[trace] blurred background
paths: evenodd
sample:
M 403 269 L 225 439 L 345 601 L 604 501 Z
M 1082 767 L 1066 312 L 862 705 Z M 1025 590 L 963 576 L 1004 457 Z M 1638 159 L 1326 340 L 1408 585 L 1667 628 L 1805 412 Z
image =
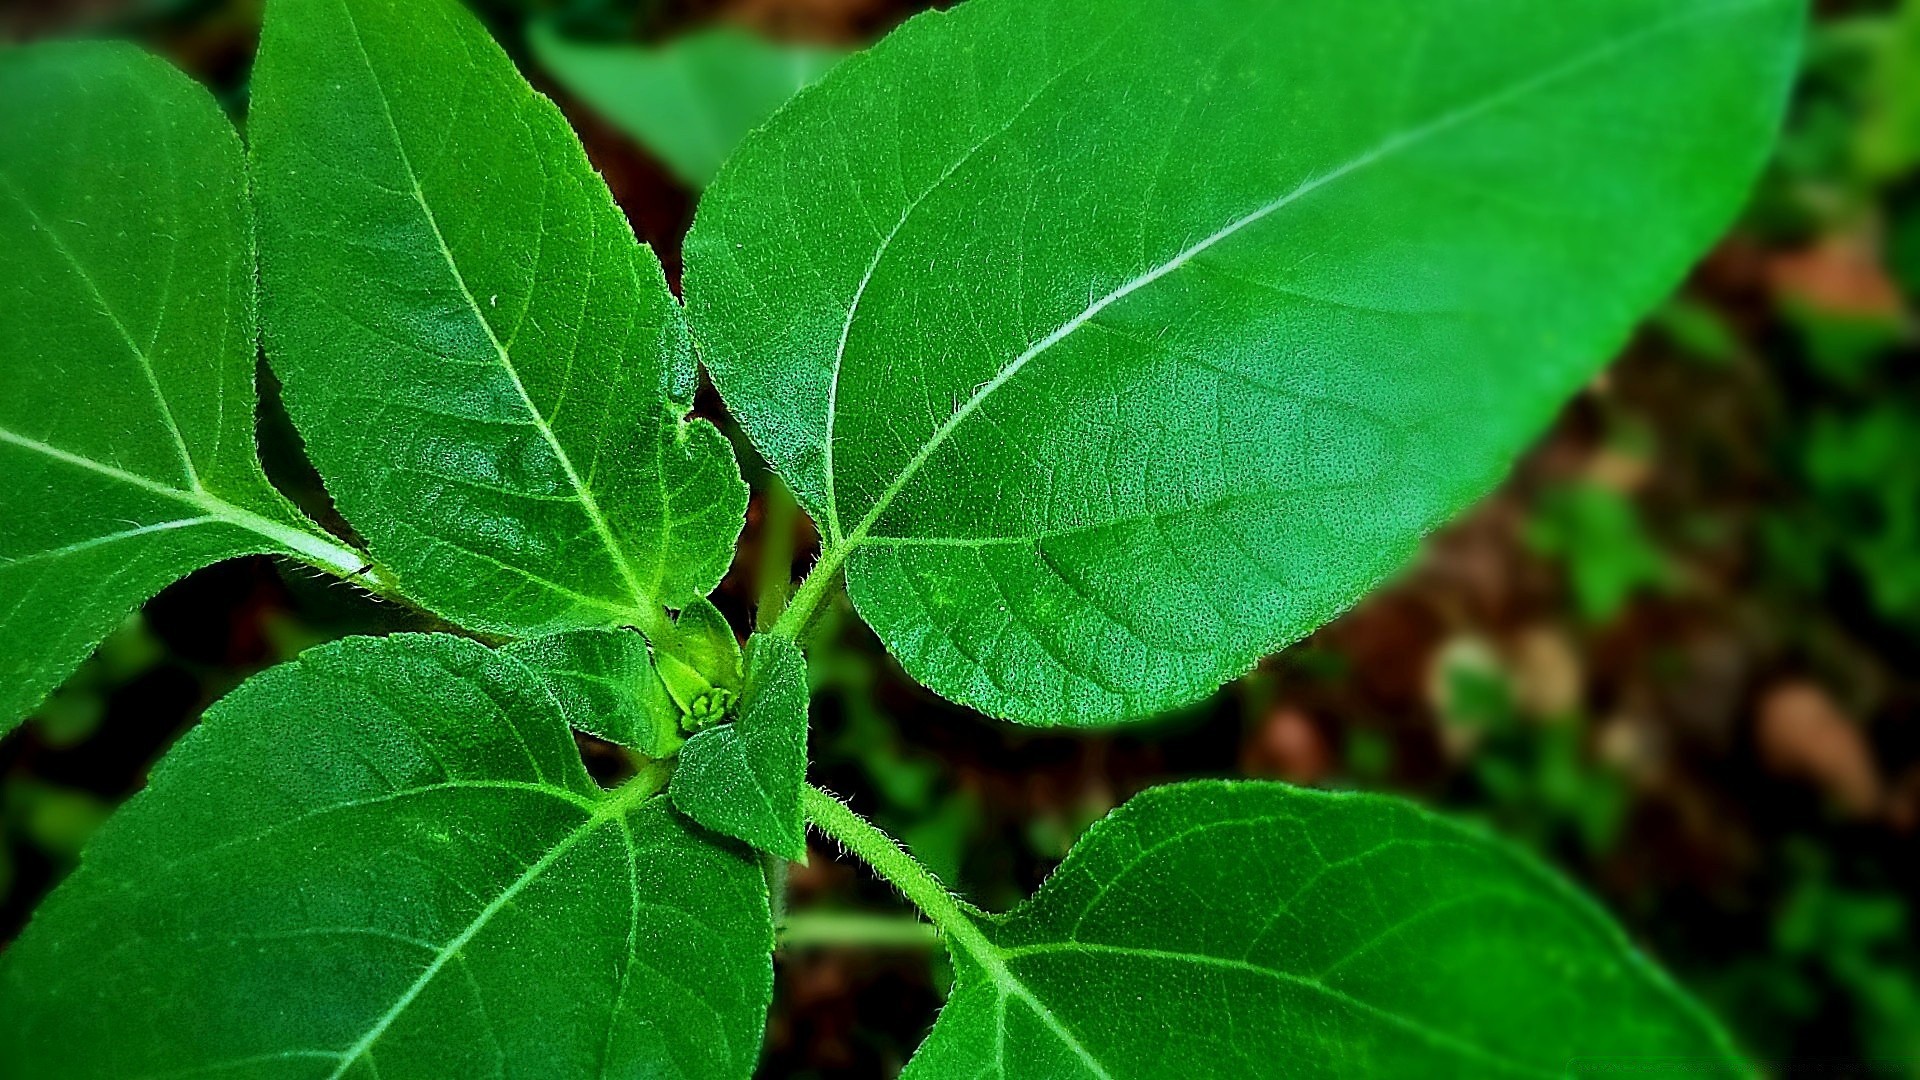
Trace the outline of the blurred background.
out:
M 1149 784 L 1193 776 L 1249 776 L 1404 794 L 1507 835 L 1583 883 L 1777 1074 L 1867 1067 L 1875 1075 L 1920 1077 L 1920 946 L 1911 929 L 1920 890 L 1920 279 L 1920 2 L 1821 2 L 1788 132 L 1742 222 L 1616 364 L 1581 395 L 1498 493 L 1439 535 L 1397 583 L 1199 708 L 1112 735 L 1052 736 L 985 721 L 913 687 L 845 609 L 830 612 L 814 643 L 814 781 L 849 796 L 977 904 L 1005 909 L 1033 888 L 1087 824 Z M 904 0 L 480 0 L 477 5 L 531 79 L 561 102 L 634 224 L 677 278 L 679 242 L 704 184 L 732 144 L 804 82 L 924 5 Z M 174 585 L 116 633 L 29 725 L 0 744 L 0 943 L 12 938 L 102 820 L 203 708 L 252 673 L 342 634 L 429 628 L 424 618 L 259 558 L 226 563 Z M 764 1076 L 892 1076 L 932 1021 L 947 973 L 923 940 L 874 951 L 795 944 L 782 952 Z M 259 0 L 0 0 L 0 42 L 78 35 L 132 37 L 173 59 L 243 116 Z M 814 538 L 766 488 L 747 452 L 757 491 L 740 559 L 715 600 L 746 630 L 762 562 L 807 567 Z M 888 890 L 821 849 L 790 877 L 795 912 L 899 913 Z M 324 520 L 331 512 L 263 378 L 268 471 Z M 718 399 L 705 392 L 699 411 L 727 425 Z

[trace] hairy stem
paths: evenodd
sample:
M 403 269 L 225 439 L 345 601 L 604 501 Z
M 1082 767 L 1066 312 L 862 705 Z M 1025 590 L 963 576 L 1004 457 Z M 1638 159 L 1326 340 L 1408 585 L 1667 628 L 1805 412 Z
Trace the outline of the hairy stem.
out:
M 790 914 L 779 932 L 778 941 L 781 947 L 798 949 L 832 947 L 921 950 L 937 947 L 938 935 L 935 927 L 916 917 L 847 912 L 808 911 Z
M 829 548 L 814 566 L 793 596 L 785 610 L 774 624 L 770 632 L 796 642 L 805 631 L 814 614 L 839 580 L 839 571 L 845 557 L 843 550 Z
M 912 857 L 898 842 L 861 817 L 835 797 L 809 784 L 802 789 L 802 805 L 808 819 L 817 829 L 869 865 L 931 919 L 945 936 L 967 940 L 979 937 L 979 931 L 959 901 L 920 863 Z
M 798 514 L 798 506 L 790 491 L 777 478 L 769 476 L 765 490 L 759 561 L 757 567 L 758 600 L 755 618 L 757 630 L 769 631 L 786 609 L 792 588 L 792 563 L 794 552 L 794 535 Z

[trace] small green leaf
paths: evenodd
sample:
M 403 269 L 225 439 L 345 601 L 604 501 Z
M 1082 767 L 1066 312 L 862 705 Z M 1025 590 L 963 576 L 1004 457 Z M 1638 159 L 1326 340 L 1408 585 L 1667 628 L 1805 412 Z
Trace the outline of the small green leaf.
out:
M 1266 1076 L 1549 1077 L 1568 1075 L 1574 1064 L 1674 1060 L 1744 1076 L 1746 1070 L 1724 1034 L 1630 944 L 1594 905 L 1520 853 L 1395 800 L 1313 792 L 1274 784 L 1206 782 L 1151 789 L 1094 826 L 1032 899 L 1005 917 L 968 916 L 946 935 L 956 960 L 957 983 L 929 1038 L 906 1069 L 905 1080 L 983 1077 L 1111 1080 Z
M 742 653 L 738 640 L 726 618 L 709 599 L 701 598 L 686 605 L 676 618 L 671 651 L 703 676 L 711 685 L 738 690 L 743 683 Z
M 694 734 L 683 749 L 670 789 L 676 808 L 702 825 L 789 860 L 805 861 L 805 825 L 799 796 L 805 777 L 809 690 L 805 660 L 796 646 L 786 638 L 755 634 L 748 644 L 746 686 L 738 706 L 738 720 Z
M 1406 561 L 1422 536 L 1482 494 L 1728 224 L 1771 146 L 1796 61 L 1803 0 L 1700 0 L 1236 2 L 1232 0 L 976 0 L 913 20 L 799 95 L 741 146 L 706 193 L 686 246 L 686 297 L 703 354 L 730 409 L 818 524 L 825 540 L 819 574 L 844 566 L 850 599 L 912 676 L 951 699 L 1024 723 L 1085 725 L 1142 717 L 1197 698 L 1333 617 Z
M 575 729 L 659 759 L 675 755 L 684 740 L 681 730 L 682 712 L 655 671 L 646 640 L 629 630 L 584 630 L 515 642 L 501 651 L 519 661 L 544 680 L 553 693 L 567 723 Z
M 547 23 L 534 24 L 528 37 L 536 59 L 568 90 L 660 157 L 683 182 L 696 189 L 707 184 L 736 145 L 803 87 L 817 80 L 846 54 L 823 47 L 776 44 L 737 30 L 721 28 L 697 32 L 655 48 L 582 44 L 568 40 Z
M 322 535 L 267 484 L 255 455 L 253 251 L 241 143 L 209 94 L 177 71 L 129 46 L 91 43 L 0 51 L 0 97 L 9 112 L 0 133 L 0 453 L 0 734 L 11 729 L 140 603 L 183 574 L 231 556 L 254 553 L 288 553 L 347 577 L 363 566 L 358 554 Z
M 418 601 L 468 627 L 518 636 L 611 625 L 660 626 L 664 612 L 707 594 L 725 570 L 744 519 L 746 494 L 728 443 L 711 424 L 685 417 L 696 380 L 691 342 L 655 256 L 639 244 L 556 107 L 532 91 L 476 20 L 451 0 L 271 0 L 256 70 L 250 126 L 261 218 L 263 313 L 270 360 L 285 384 L 288 409 L 338 506 Z
M 417 1078 L 650 1076 L 744 1078 L 753 1071 L 771 989 L 771 924 L 763 875 L 747 853 L 691 829 L 643 784 L 604 793 L 585 774 L 568 728 L 543 687 L 520 663 L 459 638 L 403 636 L 326 645 L 249 681 L 210 711 L 157 768 L 151 782 L 91 841 L 79 870 L 51 896 L 0 965 L 0 1074 L 47 1079 L 172 1076 Z

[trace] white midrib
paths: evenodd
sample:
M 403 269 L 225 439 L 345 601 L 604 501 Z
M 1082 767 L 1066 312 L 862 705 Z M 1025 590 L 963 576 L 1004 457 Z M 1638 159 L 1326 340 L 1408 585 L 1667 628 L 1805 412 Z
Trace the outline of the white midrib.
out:
M 326 1080 L 341 1080 L 356 1063 L 360 1061 L 445 967 L 488 925 L 491 920 L 549 868 L 600 826 L 615 820 L 655 793 L 644 785 L 634 785 L 626 796 L 617 793 L 607 799 L 579 825 L 564 836 L 478 912 L 463 930 L 441 947 L 427 967 L 369 1027 L 356 1042 L 341 1052 L 338 1065 Z
M 834 464 L 834 433 L 841 371 L 852 328 L 868 287 L 894 242 L 923 203 L 942 187 L 982 149 L 1008 132 L 1043 95 L 1066 76 L 1092 60 L 1122 29 L 1124 22 L 1113 25 L 1106 37 L 1086 48 L 1075 62 L 1062 68 L 1044 81 L 995 129 L 975 141 L 915 197 L 902 208 L 893 226 L 882 238 L 866 267 L 848 304 L 848 310 L 837 341 L 827 395 L 825 436 L 823 442 L 823 468 L 826 484 L 825 506 L 828 530 L 827 540 L 832 545 L 840 545 L 844 540 L 838 509 L 837 486 Z
M 1396 154 L 1621 55 L 1642 44 L 1696 24 L 1758 8 L 1772 0 L 1734 0 L 1728 3 L 1696 9 L 1605 43 L 1426 122 L 1390 136 L 1355 157 L 1234 220 L 1155 267 L 1135 277 L 1095 301 L 1006 364 L 939 425 L 882 492 L 854 529 L 822 556 L 820 569 L 831 574 L 866 538 L 893 501 L 946 440 L 997 391 L 1029 364 L 1117 303 L 1178 270 L 1223 241 L 1320 190 Z M 837 522 L 836 496 L 830 495 L 828 513 Z M 831 484 L 831 438 L 829 433 L 825 450 Z M 840 363 L 836 362 L 832 381 L 837 387 Z M 829 405 L 829 432 L 833 416 Z
M 185 490 L 70 452 L 0 427 L 0 442 L 38 453 L 68 465 L 84 469 L 150 493 L 169 498 L 200 511 L 201 517 L 156 525 L 145 526 L 67 546 L 69 551 L 116 539 L 215 521 L 227 523 L 253 532 L 271 540 L 293 554 L 344 578 L 358 578 L 368 562 L 359 552 L 315 534 L 289 526 L 229 502 L 201 488 Z
M 615 536 L 594 495 L 542 413 L 534 403 L 506 346 L 500 341 L 462 273 L 423 190 L 419 176 L 402 139 L 382 82 L 366 49 L 364 38 L 350 8 L 343 1 L 339 7 L 352 34 L 363 64 L 376 89 L 376 96 L 400 162 L 405 170 L 412 195 L 432 233 L 449 272 L 476 324 L 481 328 L 534 427 L 553 453 L 592 527 L 621 576 L 637 610 L 650 611 L 659 605 L 644 587 Z
M 941 887 L 937 898 L 945 902 L 921 906 L 950 942 L 973 959 L 987 976 L 998 995 L 999 1041 L 1005 1045 L 1005 1010 L 1008 997 L 1016 998 L 1028 1006 L 1047 1027 L 1086 1067 L 1097 1080 L 1114 1080 L 1106 1068 L 1079 1040 L 1069 1028 L 1007 966 L 1008 955 L 986 937 L 972 919 L 950 895 Z M 921 897 L 913 900 L 920 905 Z

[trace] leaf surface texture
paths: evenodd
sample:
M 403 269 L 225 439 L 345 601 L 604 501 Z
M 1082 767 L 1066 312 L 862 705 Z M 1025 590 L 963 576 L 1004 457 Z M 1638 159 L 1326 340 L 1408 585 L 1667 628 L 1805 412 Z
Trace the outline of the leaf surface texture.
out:
M 324 536 L 268 485 L 255 456 L 253 247 L 242 148 L 211 95 L 171 67 L 128 46 L 90 43 L 17 48 L 0 52 L 0 95 L 10 115 L 0 129 L 0 420 L 0 695 L 0 733 L 12 728 L 139 604 L 183 574 L 234 555 L 271 552 L 298 556 L 345 576 L 360 568 L 357 554 Z
M 1329 619 L 1405 562 L 1421 537 L 1484 492 L 1728 224 L 1771 145 L 1796 59 L 1800 0 L 1597 0 L 1593 3 L 1232 0 L 977 0 L 914 20 L 802 93 L 742 146 L 706 194 L 687 245 L 686 295 L 702 353 L 731 409 L 822 529 L 827 566 L 844 564 L 851 600 L 912 675 L 945 696 L 991 714 L 1037 724 L 1099 724 L 1140 717 L 1198 698 Z
M 1394 800 L 1306 791 L 1276 784 L 1204 782 L 1152 789 L 1095 825 L 1030 901 L 1004 917 L 979 917 L 946 937 L 956 959 L 956 987 L 904 1080 L 988 1077 L 1109 1080 L 1273 1076 L 1562 1077 L 1575 1062 L 1677 1060 L 1744 1074 L 1724 1034 L 1658 972 L 1590 902 L 1511 849 Z
M 639 245 L 558 109 L 528 86 L 477 21 L 451 0 L 272 0 L 264 28 L 249 127 L 258 193 L 268 356 L 285 385 L 288 408 L 337 504 L 413 598 L 470 629 L 521 635 L 610 625 L 658 623 L 657 612 L 705 595 L 723 574 L 744 519 L 745 493 L 729 444 L 708 422 L 686 419 L 696 372 L 684 322 L 651 250 Z
M 157 768 L 153 780 L 91 842 L 79 870 L 47 900 L 0 965 L 0 1059 L 14 1076 L 132 1079 L 189 1076 L 387 1080 L 505 1077 L 748 1077 L 756 1059 L 771 988 L 771 926 L 763 877 L 745 851 L 689 828 L 660 797 L 601 791 L 585 774 L 571 734 L 542 682 L 516 660 L 455 637 L 394 636 L 330 644 L 254 678 L 214 707 Z

